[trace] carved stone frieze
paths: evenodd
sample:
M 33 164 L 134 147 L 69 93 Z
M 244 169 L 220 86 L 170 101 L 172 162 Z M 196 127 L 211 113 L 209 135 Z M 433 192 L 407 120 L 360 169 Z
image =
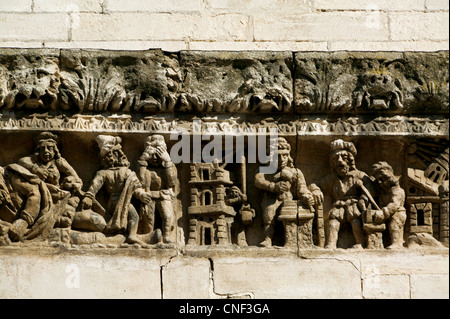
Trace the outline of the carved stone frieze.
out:
M 448 214 L 449 149 L 448 88 L 448 52 L 423 53 L 365 52 L 221 52 L 186 51 L 171 53 L 158 50 L 135 51 L 0 49 L 0 246 L 24 246 L 41 244 L 115 248 L 119 247 L 201 249 L 274 249 L 287 251 L 307 249 L 395 249 L 431 247 L 448 248 L 449 229 Z
M 0 109 L 19 111 L 45 110 L 78 113 L 102 113 L 106 112 L 140 114 L 176 113 L 243 114 L 304 114 L 313 113 L 362 114 L 428 114 L 448 112 L 449 83 L 448 78 L 448 51 L 424 53 L 410 52 L 386 52 L 222 52 L 186 51 L 171 53 L 158 50 L 135 51 L 79 50 L 49 50 L 1 49 L 0 54 Z
M 448 72 L 448 52 L 428 53 L 400 53 L 344 52 L 326 53 L 316 52 L 306 53 L 302 52 L 295 55 L 295 69 L 294 84 L 295 90 L 294 103 L 296 112 L 305 113 L 311 112 L 318 113 L 328 112 L 335 113 L 374 113 L 381 112 L 394 114 L 405 113 L 442 113 L 448 111 L 448 95 L 449 91 Z

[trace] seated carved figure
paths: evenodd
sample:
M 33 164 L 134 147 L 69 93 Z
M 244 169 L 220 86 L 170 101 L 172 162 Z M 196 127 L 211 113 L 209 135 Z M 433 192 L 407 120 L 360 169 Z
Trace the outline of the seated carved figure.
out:
M 132 196 L 136 197 L 145 204 L 149 204 L 151 200 L 150 195 L 145 192 L 135 173 L 129 169 L 129 163 L 126 156 L 123 152 L 120 143 L 122 138 L 106 135 L 100 135 L 95 139 L 100 149 L 100 156 L 104 169 L 98 171 L 93 179 L 82 203 L 82 208 L 86 210 L 91 209 L 97 193 L 103 188 L 106 190 L 108 196 L 106 210 L 106 226 L 103 231 L 108 234 L 127 234 L 127 243 L 147 244 L 138 238 L 137 233 L 139 218 L 138 213 L 131 202 Z
M 264 194 L 262 199 L 263 221 L 264 233 L 265 239 L 259 246 L 267 247 L 271 246 L 275 228 L 276 217 L 279 212 L 279 208 L 285 201 L 296 200 L 306 203 L 311 208 L 314 204 L 313 197 L 307 186 L 302 172 L 293 166 L 293 161 L 290 155 L 291 146 L 286 139 L 280 137 L 278 140 L 278 167 L 276 172 L 270 175 L 261 173 L 256 174 L 255 179 L 255 186 L 259 189 L 263 190 Z
M 398 178 L 394 175 L 392 167 L 387 163 L 382 161 L 373 165 L 373 175 L 377 183 L 378 196 L 377 199 L 379 210 L 372 211 L 372 220 L 373 224 L 380 224 L 385 223 L 387 224 L 391 241 L 391 245 L 387 247 L 389 249 L 402 248 L 404 243 L 403 234 L 404 227 L 406 220 L 406 209 L 404 208 L 405 196 L 405 191 L 400 187 Z
M 17 164 L 10 164 L 3 169 L 2 188 L 2 195 L 3 199 L 0 204 L 0 219 L 11 224 L 8 231 L 9 238 L 13 241 L 30 240 L 38 237 L 45 238 L 51 230 L 57 223 L 69 225 L 74 212 L 73 206 L 78 203 L 75 193 L 80 190 L 82 183 L 75 171 L 66 160 L 62 158 L 57 147 L 57 137 L 50 132 L 43 132 L 36 139 L 37 144 L 35 153 L 29 156 L 21 158 Z M 61 189 L 60 180 L 68 178 L 74 181 L 68 189 Z
M 332 197 L 332 207 L 328 213 L 327 240 L 325 248 L 332 249 L 336 248 L 341 224 L 347 222 L 351 224 L 353 234 L 356 242 L 353 248 L 362 248 L 365 241 L 361 214 L 366 211 L 368 200 L 367 192 L 373 193 L 373 188 L 372 183 L 368 175 L 356 168 L 355 163 L 356 149 L 353 143 L 338 139 L 331 143 L 331 155 L 330 159 L 333 172 L 323 178 L 318 183 L 310 185 L 310 189 L 313 193 L 316 201 L 322 202 L 324 194 Z

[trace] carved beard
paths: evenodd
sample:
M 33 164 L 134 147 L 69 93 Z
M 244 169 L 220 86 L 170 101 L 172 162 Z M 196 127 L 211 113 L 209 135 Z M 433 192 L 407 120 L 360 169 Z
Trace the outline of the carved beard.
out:
M 107 169 L 111 168 L 116 167 L 118 166 L 119 162 L 117 155 L 117 152 L 110 150 L 102 159 L 102 165 Z
M 345 164 L 346 165 L 337 165 L 335 166 L 335 170 L 339 177 L 342 178 L 346 177 L 348 175 L 349 169 L 349 165 Z

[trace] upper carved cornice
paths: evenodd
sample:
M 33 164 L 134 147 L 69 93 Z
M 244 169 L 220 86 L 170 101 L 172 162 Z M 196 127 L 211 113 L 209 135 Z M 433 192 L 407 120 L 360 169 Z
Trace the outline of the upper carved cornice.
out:
M 449 51 L 429 52 L 282 52 L 251 51 L 237 52 L 209 51 L 183 51 L 172 53 L 160 50 L 130 51 L 34 49 L 0 49 L 0 112 L 85 114 L 98 114 L 107 113 L 153 115 L 166 113 L 185 114 L 340 114 L 352 115 L 367 114 L 386 115 L 447 114 L 449 109 Z

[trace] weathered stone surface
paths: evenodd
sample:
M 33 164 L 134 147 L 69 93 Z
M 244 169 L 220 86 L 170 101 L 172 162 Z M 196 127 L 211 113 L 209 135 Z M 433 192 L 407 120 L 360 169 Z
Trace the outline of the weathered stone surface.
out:
M 57 108 L 57 104 L 60 81 L 59 62 L 59 50 L 45 49 L 28 50 L 14 49 L 2 49 L 0 52 L 0 108 L 3 110 L 15 110 L 20 111 L 26 109 L 36 110 L 34 109 L 54 110 Z
M 143 298 L 161 298 L 160 277 L 160 259 L 144 259 L 137 257 L 126 257 L 120 256 L 104 258 L 97 256 L 78 256 L 62 255 L 39 256 L 26 254 L 21 256 L 13 255 L 2 255 L 0 262 L 0 276 L 1 280 L 0 289 L 0 297 L 8 299 L 26 298 L 61 299 L 73 298 L 77 299 L 114 298 L 128 299 Z
M 211 288 L 210 275 L 210 263 L 208 259 L 202 258 L 190 258 L 176 257 L 178 258 L 171 259 L 169 263 L 162 268 L 162 297 L 168 299 L 177 298 L 196 299 L 207 299 L 212 297 L 210 292 Z
M 269 113 L 276 112 L 289 113 L 291 109 L 292 95 L 292 54 L 288 52 L 221 52 L 181 51 L 180 56 L 180 65 L 185 75 L 181 93 L 179 111 L 223 113 Z
M 138 52 L 122 52 L 75 50 L 62 50 L 61 55 L 61 74 L 60 105 L 63 110 L 79 112 L 140 112 L 144 113 L 169 112 L 174 110 L 176 99 L 175 94 L 179 88 L 180 75 L 176 59 L 158 50 Z
M 272 258 L 249 259 L 245 258 L 235 258 L 233 259 L 214 259 L 214 273 L 215 293 L 222 295 L 247 293 L 259 299 L 264 298 L 278 298 L 290 299 L 306 298 L 331 299 L 361 298 L 361 284 L 359 271 L 352 262 L 337 260 L 311 260 L 287 258 L 282 259 Z M 263 269 L 256 273 L 255 269 Z
M 407 112 L 440 113 L 448 109 L 448 51 L 433 53 L 379 53 L 365 52 L 310 53 L 300 52 L 295 54 L 295 74 L 294 78 L 295 92 L 294 102 L 297 112 L 322 112 L 351 113 L 372 112 L 399 113 Z

